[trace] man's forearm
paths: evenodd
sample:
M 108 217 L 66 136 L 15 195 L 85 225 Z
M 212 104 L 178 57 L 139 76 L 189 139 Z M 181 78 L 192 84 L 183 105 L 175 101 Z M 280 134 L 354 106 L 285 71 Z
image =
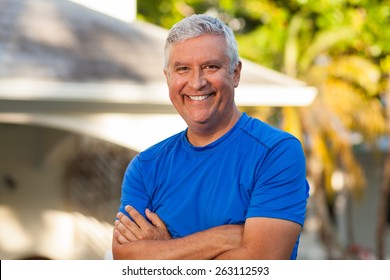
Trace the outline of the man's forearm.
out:
M 114 259 L 200 259 L 212 259 L 226 251 L 236 248 L 240 246 L 243 228 L 243 226 L 237 225 L 224 225 L 200 232 L 181 238 L 165 240 L 140 240 L 124 244 L 120 244 L 114 237 L 113 242 L 113 253 Z

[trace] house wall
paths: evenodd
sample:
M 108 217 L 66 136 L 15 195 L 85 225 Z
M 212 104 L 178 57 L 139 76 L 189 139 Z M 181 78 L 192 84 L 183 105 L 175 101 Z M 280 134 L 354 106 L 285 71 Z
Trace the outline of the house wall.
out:
M 64 184 L 64 171 L 67 161 L 79 152 L 78 147 L 80 136 L 61 131 L 39 127 L 19 125 L 0 124 L 0 179 L 0 259 L 22 259 L 37 256 L 53 259 L 103 259 L 111 247 L 112 223 L 97 216 L 88 215 L 75 206 L 74 200 L 70 199 Z M 115 219 L 115 206 L 105 209 L 109 218 Z M 88 205 L 93 211 L 94 205 Z M 115 203 L 119 203 L 119 196 Z

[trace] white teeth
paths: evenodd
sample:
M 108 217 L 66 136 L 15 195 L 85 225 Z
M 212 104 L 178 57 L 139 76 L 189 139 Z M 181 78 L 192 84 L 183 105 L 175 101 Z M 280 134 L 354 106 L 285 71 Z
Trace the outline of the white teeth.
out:
M 190 99 L 196 101 L 200 101 L 204 100 L 209 97 L 209 95 L 206 95 L 202 96 L 189 96 Z

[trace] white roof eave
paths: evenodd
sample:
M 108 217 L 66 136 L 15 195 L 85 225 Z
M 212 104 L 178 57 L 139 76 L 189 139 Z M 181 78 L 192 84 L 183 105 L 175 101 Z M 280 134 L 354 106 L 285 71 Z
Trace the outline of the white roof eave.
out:
M 170 102 L 166 84 L 148 84 L 144 85 L 134 84 L 63 83 L 20 80 L 16 81 L 2 81 L 0 85 L 0 122 L 11 123 L 38 125 L 89 135 L 139 151 L 143 150 L 160 141 L 186 128 L 186 124 L 176 112 Z M 242 84 L 236 90 L 236 101 L 239 106 L 307 106 L 315 99 L 316 92 L 313 88 L 294 85 L 288 87 L 248 85 Z
M 36 125 L 73 132 L 78 134 L 91 136 L 132 149 L 136 151 L 142 151 L 164 139 L 185 129 L 186 125 L 182 118 L 177 114 L 151 114 L 147 115 L 133 114 L 91 114 L 87 115 L 71 114 L 66 115 L 54 114 L 30 113 L 0 113 L 0 122 L 7 123 L 31 125 Z
M 249 106 L 247 107 L 255 106 L 272 106 L 276 107 L 291 106 L 309 106 L 314 100 L 317 94 L 317 89 L 313 87 L 301 86 L 274 86 L 240 85 L 236 90 L 235 99 L 238 106 Z
M 87 109 L 89 103 L 93 104 L 100 103 L 106 104 L 108 109 L 111 104 L 147 105 L 164 106 L 171 106 L 166 83 L 143 84 L 87 83 L 46 82 L 23 80 L 14 80 L 6 81 L 2 80 L 0 84 L 0 101 L 11 101 L 17 104 L 19 102 L 27 103 L 24 108 L 31 102 L 31 106 L 37 106 L 41 103 L 49 104 L 54 102 L 58 103 L 62 102 L 66 105 L 71 106 L 78 103 L 83 104 Z M 236 102 L 238 106 L 307 106 L 312 103 L 317 93 L 315 88 L 295 84 L 284 86 L 275 85 L 269 86 L 263 86 L 255 84 L 241 84 L 236 90 Z M 64 112 L 68 109 L 63 106 L 62 109 Z M 0 112 L 7 109 L 0 107 Z M 111 107 L 114 114 L 115 108 Z

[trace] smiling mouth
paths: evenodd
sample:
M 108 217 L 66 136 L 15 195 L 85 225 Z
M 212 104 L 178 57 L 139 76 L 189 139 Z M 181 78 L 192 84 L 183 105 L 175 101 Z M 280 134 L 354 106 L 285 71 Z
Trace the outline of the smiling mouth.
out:
M 213 94 L 207 94 L 209 95 L 194 96 L 188 96 L 191 100 L 196 101 L 201 101 L 206 99 L 212 95 Z

